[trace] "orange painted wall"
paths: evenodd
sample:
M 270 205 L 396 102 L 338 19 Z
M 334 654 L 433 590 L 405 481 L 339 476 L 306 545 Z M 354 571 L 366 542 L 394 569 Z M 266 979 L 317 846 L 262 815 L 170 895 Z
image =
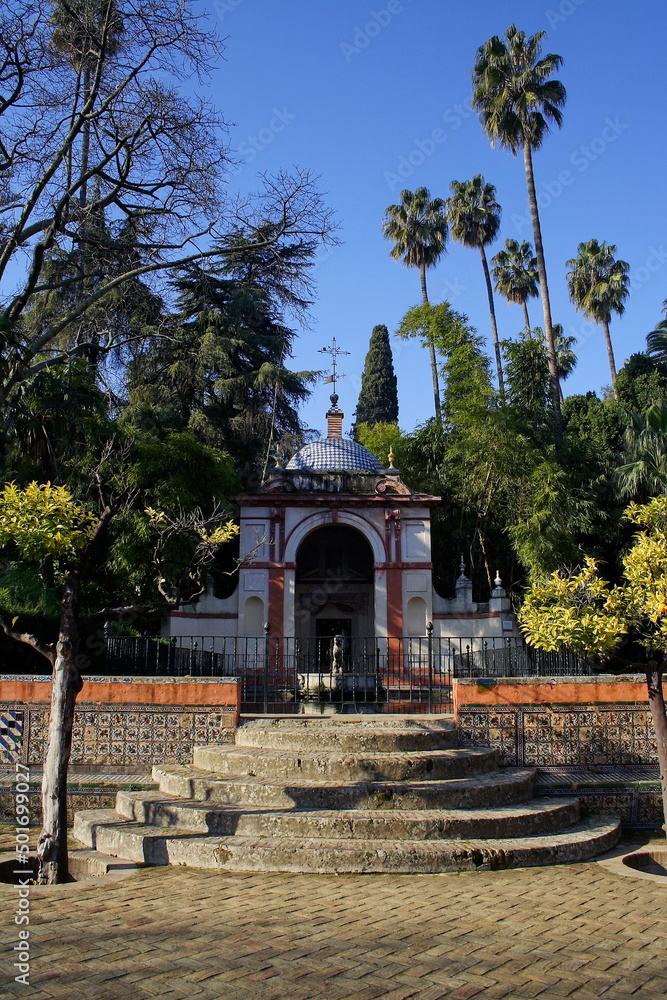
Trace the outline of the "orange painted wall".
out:
M 175 681 L 136 678 L 130 681 L 84 680 L 84 686 L 77 699 L 78 707 L 85 704 L 152 705 L 200 707 L 206 706 L 231 708 L 238 714 L 240 710 L 240 684 L 232 680 L 225 682 Z M 51 703 L 51 681 L 14 680 L 2 679 L 0 683 L 0 702 Z
M 545 681 L 525 683 L 508 681 L 487 685 L 474 682 L 453 681 L 453 696 L 455 713 L 460 707 L 467 706 L 577 704 L 647 703 L 647 690 L 644 680 L 616 679 L 608 676 L 578 681 L 569 678 L 561 682 L 549 683 Z

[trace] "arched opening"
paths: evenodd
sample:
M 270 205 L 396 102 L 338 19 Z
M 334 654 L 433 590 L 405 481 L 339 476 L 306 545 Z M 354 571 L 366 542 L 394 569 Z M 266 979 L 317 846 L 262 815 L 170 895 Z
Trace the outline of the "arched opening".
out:
M 407 635 L 414 637 L 420 637 L 426 635 L 426 615 L 427 609 L 425 601 L 420 597 L 415 596 L 409 599 L 407 609 Z
M 263 635 L 263 628 L 265 616 L 263 600 L 257 596 L 251 596 L 246 599 L 243 609 L 244 615 L 244 635 L 250 637 L 254 637 Z
M 300 544 L 296 560 L 296 609 L 295 634 L 300 637 L 325 640 L 337 635 L 348 637 L 372 636 L 374 632 L 374 609 L 373 605 L 374 561 L 372 549 L 368 541 L 359 531 L 346 525 L 328 525 L 312 531 Z

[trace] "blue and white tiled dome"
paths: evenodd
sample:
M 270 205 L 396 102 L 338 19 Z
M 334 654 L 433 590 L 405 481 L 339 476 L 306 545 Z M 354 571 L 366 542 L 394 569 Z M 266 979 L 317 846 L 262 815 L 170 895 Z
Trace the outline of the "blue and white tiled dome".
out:
M 306 445 L 297 451 L 285 468 L 292 470 L 304 470 L 320 472 L 382 472 L 382 466 L 374 455 L 360 444 L 350 439 L 339 437 L 329 437 Z

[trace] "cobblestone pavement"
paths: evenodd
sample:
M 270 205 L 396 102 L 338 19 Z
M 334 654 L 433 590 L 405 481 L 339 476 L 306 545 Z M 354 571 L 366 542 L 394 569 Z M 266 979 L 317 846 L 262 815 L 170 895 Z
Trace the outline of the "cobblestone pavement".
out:
M 9 955 L 19 936 L 12 922 L 17 888 L 0 885 L 4 969 L 0 969 L 1 998 L 109 1000 L 162 998 L 332 1000 L 405 1000 L 412 997 L 422 1000 L 504 1000 L 508 998 L 587 998 L 663 1000 L 667 994 L 667 888 L 655 883 L 616 875 L 593 863 L 557 867 L 456 875 L 376 876 L 219 873 L 181 868 L 143 869 L 121 881 L 31 889 L 31 986 L 14 983 Z M 0 849 L 10 847 L 8 832 L 0 838 Z

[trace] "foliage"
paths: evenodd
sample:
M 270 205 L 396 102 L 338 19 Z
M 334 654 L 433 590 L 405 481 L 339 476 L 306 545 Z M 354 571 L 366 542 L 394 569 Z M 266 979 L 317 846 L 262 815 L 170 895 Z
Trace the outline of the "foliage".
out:
M 587 658 L 615 650 L 630 631 L 637 637 L 649 656 L 660 649 L 664 652 L 667 641 L 667 496 L 660 496 L 643 505 L 631 504 L 626 511 L 628 522 L 642 529 L 634 534 L 632 546 L 623 559 L 624 580 L 619 586 L 612 587 L 601 577 L 595 560 L 587 558 L 583 569 L 571 573 L 554 572 L 548 580 L 534 585 L 528 590 L 519 617 L 521 629 L 530 643 L 544 649 L 555 650 L 568 647 Z
M 400 338 L 418 337 L 424 344 L 431 345 L 442 360 L 441 369 L 445 383 L 443 413 L 448 423 L 455 422 L 465 411 L 478 406 L 484 406 L 492 393 L 489 371 L 489 360 L 483 350 L 483 343 L 469 323 L 467 315 L 455 311 L 447 301 L 434 306 L 427 304 L 409 310 L 402 319 L 396 334 Z
M 484 182 L 483 175 L 479 174 L 467 182 L 451 181 L 450 186 L 452 194 L 446 201 L 447 218 L 449 223 L 451 238 L 467 247 L 478 249 L 491 243 L 497 236 L 500 226 L 501 207 L 496 200 L 496 190 L 494 186 Z
M 529 644 L 550 651 L 556 651 L 567 647 L 583 657 L 609 652 L 618 646 L 627 628 L 627 620 L 617 600 L 617 595 L 599 575 L 597 565 L 593 559 L 587 558 L 583 569 L 569 574 L 554 571 L 548 580 L 534 584 L 527 592 L 518 617 L 521 630 Z
M 577 257 L 567 261 L 566 265 L 571 269 L 567 276 L 568 287 L 571 299 L 577 308 L 590 318 L 599 323 L 610 321 L 612 311 L 620 315 L 624 310 L 624 302 L 629 293 L 629 266 L 626 262 L 615 258 L 616 246 L 593 240 L 578 244 Z
M 570 297 L 576 308 L 598 323 L 602 324 L 607 348 L 613 391 L 616 392 L 616 367 L 609 327 L 612 311 L 620 315 L 624 310 L 624 301 L 629 293 L 629 265 L 624 261 L 615 259 L 616 246 L 594 240 L 579 244 L 577 257 L 566 262 L 571 269 L 566 276 Z
M 654 330 L 647 335 L 647 352 L 651 355 L 656 356 L 662 360 L 667 360 L 667 298 L 663 303 L 663 312 L 666 318 L 658 322 Z
M 492 142 L 498 142 L 515 153 L 526 144 L 533 149 L 539 149 L 551 123 L 562 126 L 562 108 L 566 98 L 565 87 L 558 81 L 549 78 L 562 65 L 562 57 L 552 54 L 542 56 L 540 43 L 545 34 L 542 30 L 529 38 L 513 24 L 506 31 L 504 41 L 495 35 L 478 49 L 473 74 L 473 103 Z
M 387 207 L 383 227 L 383 235 L 395 243 L 390 253 L 393 258 L 402 261 L 405 266 L 419 268 L 423 304 L 428 305 L 426 269 L 435 265 L 444 252 L 448 233 L 445 204 L 441 198 L 431 199 L 428 189 L 420 187 L 414 193 L 407 190 L 401 191 L 401 203 Z M 437 420 L 441 417 L 440 393 L 435 349 L 432 342 L 427 339 L 426 344 L 429 354 L 434 401 L 434 410 Z
M 448 231 L 444 200 L 439 198 L 431 199 L 430 192 L 423 186 L 412 192 L 408 190 L 401 191 L 401 203 L 386 208 L 382 234 L 394 243 L 390 253 L 393 259 L 401 260 L 406 267 L 427 268 L 433 266 L 444 252 Z
M 590 526 L 593 512 L 591 503 L 582 491 L 573 486 L 566 471 L 552 460 L 541 462 L 531 473 L 523 499 L 523 511 L 515 522 L 507 528 L 517 553 L 531 580 L 538 579 L 564 565 L 577 565 L 581 560 L 583 554 L 576 536 Z
M 506 30 L 504 41 L 495 35 L 478 49 L 473 72 L 473 104 L 492 143 L 498 142 L 515 154 L 521 150 L 523 157 L 538 273 L 542 296 L 544 326 L 552 385 L 552 404 L 554 412 L 554 438 L 557 449 L 562 444 L 562 424 L 559 384 L 556 362 L 548 284 L 531 151 L 539 149 L 551 123 L 561 127 L 566 94 L 563 84 L 551 76 L 562 63 L 561 57 L 554 54 L 542 55 L 541 44 L 544 31 L 528 37 L 513 24 Z
M 479 174 L 465 182 L 452 181 L 450 187 L 452 194 L 446 202 L 447 214 L 452 238 L 464 245 L 480 251 L 488 298 L 492 335 L 496 360 L 496 369 L 501 400 L 505 397 L 502 365 L 493 294 L 485 249 L 496 237 L 500 226 L 501 209 L 496 200 L 496 191 L 494 186 L 484 182 L 483 175 Z
M 11 483 L 6 484 L 0 494 L 0 546 L 4 547 L 12 541 L 24 559 L 31 561 L 52 557 L 70 556 L 83 547 L 91 536 L 95 518 L 76 501 L 66 487 L 34 482 L 22 489 Z
M 652 357 L 645 353 L 634 353 L 618 373 L 616 381 L 616 392 L 618 400 L 633 412 L 642 413 L 655 403 L 667 402 L 667 361 Z
M 537 297 L 539 293 L 538 282 L 537 259 L 533 254 L 530 244 L 526 241 L 519 242 L 513 239 L 506 239 L 503 250 L 497 253 L 492 259 L 495 288 L 508 302 L 522 305 L 524 309 L 526 334 L 530 337 L 530 325 L 527 308 L 527 300 L 531 297 Z
M 74 360 L 66 366 L 44 367 L 27 383 L 7 414 L 4 438 L 0 447 L 0 458 L 4 458 L 5 478 L 14 478 L 24 484 L 32 479 L 67 482 L 74 493 L 82 481 L 88 482 L 91 467 L 95 466 L 105 446 L 117 431 L 108 411 L 108 401 L 97 385 L 92 367 L 82 360 Z
M 45 574 L 39 572 L 33 564 L 22 561 L 4 559 L 0 565 L 0 608 L 3 614 L 15 621 L 20 619 L 23 626 L 37 632 L 41 631 L 52 636 L 59 616 L 62 585 L 62 575 L 57 572 L 50 574 L 50 579 L 45 579 Z M 17 648 L 12 651 L 12 661 L 21 663 L 23 650 Z
M 667 402 L 661 400 L 648 408 L 643 414 L 629 412 L 627 426 L 625 432 L 621 457 L 622 465 L 615 470 L 618 483 L 623 494 L 632 495 L 663 493 L 667 488 Z
M 576 340 L 574 336 L 565 336 L 562 324 L 553 324 L 553 337 L 558 375 L 561 382 L 567 379 L 576 366 L 578 360 L 573 350 Z M 546 337 L 543 330 L 537 326 L 532 332 L 535 337 L 540 340 L 547 353 Z
M 551 391 L 547 353 L 542 343 L 536 339 L 527 339 L 518 341 L 503 341 L 502 346 L 505 359 L 505 369 L 507 385 L 507 402 L 516 408 L 532 427 L 538 430 L 544 427 L 548 419 Z
M 391 347 L 387 327 L 383 325 L 376 325 L 372 332 L 361 378 L 360 392 L 355 415 L 355 424 L 353 430 L 353 437 L 358 440 L 357 424 L 373 425 L 378 423 L 387 424 L 395 424 L 398 420 L 398 404 L 397 381 L 394 369 Z
M 397 423 L 383 422 L 377 422 L 372 424 L 362 423 L 356 425 L 356 440 L 371 452 L 378 460 L 383 468 L 390 466 L 388 457 L 391 451 L 394 456 L 394 466 L 400 470 L 403 470 L 409 443 L 407 435 L 399 428 Z
M 440 462 L 440 480 L 438 492 L 444 495 L 448 530 L 443 545 L 450 548 L 455 539 L 456 548 L 449 554 L 450 576 L 458 564 L 461 552 L 465 553 L 470 575 L 477 590 L 491 589 L 495 570 L 501 567 L 505 579 L 511 580 L 515 575 L 517 561 L 507 531 L 507 526 L 517 521 L 524 509 L 523 501 L 531 471 L 540 462 L 540 455 L 532 439 L 517 424 L 509 407 L 498 408 L 490 407 L 470 410 L 448 435 L 447 445 Z
M 302 277 L 320 245 L 334 243 L 332 219 L 307 171 L 262 176 L 259 191 L 244 196 L 224 195 L 227 146 L 225 118 L 187 81 L 194 77 L 202 84 L 222 52 L 222 40 L 190 6 L 177 0 L 145 0 L 140 6 L 127 0 L 80 0 L 39 4 L 18 0 L 1 13 L 4 99 L 0 104 L 0 184 L 0 280 L 15 280 L 16 264 L 26 262 L 17 288 L 5 298 L 0 313 L 1 385 L 3 406 L 9 409 L 40 370 L 83 357 L 97 364 L 156 334 L 162 303 L 169 297 L 169 278 L 189 265 L 211 259 L 218 266 L 237 266 L 240 254 L 260 270 L 262 261 L 282 261 L 285 289 L 295 307 L 304 304 Z
M 250 281 L 221 277 L 197 270 L 177 283 L 181 293 L 179 318 L 174 320 L 170 338 L 157 341 L 151 350 L 131 365 L 129 378 L 131 410 L 144 426 L 150 412 L 158 423 L 164 420 L 183 429 L 189 428 L 202 443 L 232 453 L 245 477 L 259 475 L 259 467 L 272 443 L 287 433 L 298 435 L 302 429 L 295 405 L 307 398 L 315 372 L 291 372 L 287 366 L 295 332 L 284 325 L 268 290 Z

